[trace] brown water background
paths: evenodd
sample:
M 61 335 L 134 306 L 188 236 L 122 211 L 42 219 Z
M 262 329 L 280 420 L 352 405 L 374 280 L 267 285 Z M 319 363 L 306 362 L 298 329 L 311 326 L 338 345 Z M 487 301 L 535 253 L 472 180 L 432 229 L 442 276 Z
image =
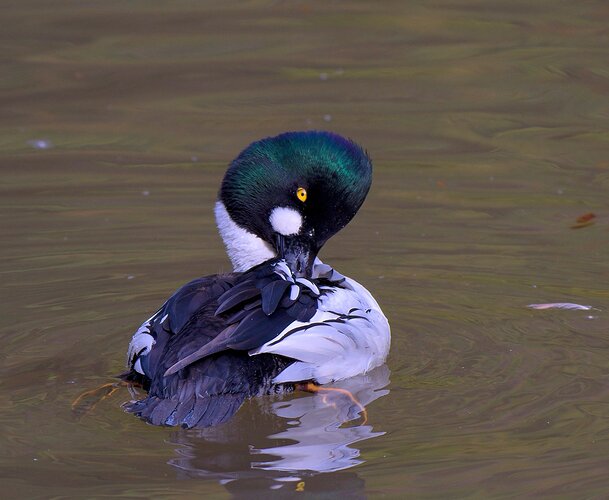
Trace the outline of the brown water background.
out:
M 519 0 L 349 1 L 11 1 L 3 0 L 0 11 L 0 274 L 3 286 L 0 307 L 0 472 L 3 498 L 228 497 L 304 496 L 418 498 L 606 497 L 609 487 L 609 3 L 602 1 Z M 358 218 L 323 249 L 322 259 L 369 287 L 392 324 L 393 340 L 387 371 L 372 381 L 368 423 L 338 415 L 311 395 L 250 402 L 226 428 L 206 433 L 152 427 L 123 412 L 119 405 L 131 396 L 121 389 L 80 419 L 70 412 L 71 400 L 121 371 L 130 335 L 176 287 L 192 278 L 230 268 L 212 219 L 212 208 L 225 165 L 250 141 L 287 130 L 329 129 L 351 137 L 367 147 L 375 163 L 374 187 Z M 570 302 L 595 306 L 591 311 L 529 310 L 527 303 Z M 314 448 L 289 445 L 336 438 L 327 457 Z M 595 212 L 594 224 L 573 230 L 578 216 Z M 294 441 L 291 431 L 311 431 Z

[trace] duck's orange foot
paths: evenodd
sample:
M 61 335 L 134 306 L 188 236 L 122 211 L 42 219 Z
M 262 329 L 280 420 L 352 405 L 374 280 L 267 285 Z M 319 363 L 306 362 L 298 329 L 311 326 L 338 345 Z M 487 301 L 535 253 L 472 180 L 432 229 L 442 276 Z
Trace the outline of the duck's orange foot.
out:
M 127 387 L 132 385 L 123 381 L 116 382 L 106 383 L 100 386 L 82 393 L 71 403 L 71 408 L 72 412 L 78 419 L 90 413 L 101 401 L 110 397 L 121 387 Z
M 296 389 L 313 393 L 337 393 L 342 394 L 350 399 L 352 403 L 358 407 L 360 411 L 363 420 L 362 425 L 366 424 L 368 420 L 367 410 L 365 406 L 359 402 L 355 396 L 350 391 L 341 388 L 323 387 L 313 382 L 304 382 L 296 384 Z

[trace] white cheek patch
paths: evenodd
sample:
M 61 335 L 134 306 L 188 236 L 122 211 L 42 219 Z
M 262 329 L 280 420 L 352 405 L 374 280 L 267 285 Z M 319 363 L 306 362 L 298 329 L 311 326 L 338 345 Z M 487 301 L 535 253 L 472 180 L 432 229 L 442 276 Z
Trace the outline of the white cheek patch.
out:
M 275 207 L 272 211 L 269 217 L 269 220 L 274 231 L 285 236 L 297 234 L 300 230 L 303 222 L 301 214 L 297 211 L 288 207 Z

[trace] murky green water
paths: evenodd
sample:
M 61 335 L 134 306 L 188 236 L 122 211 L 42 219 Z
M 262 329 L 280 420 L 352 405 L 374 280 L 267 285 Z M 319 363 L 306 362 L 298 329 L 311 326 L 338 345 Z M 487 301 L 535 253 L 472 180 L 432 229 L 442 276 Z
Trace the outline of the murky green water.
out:
M 0 142 L 2 244 L 0 248 L 1 298 L 0 472 L 3 497 L 88 497 L 287 496 L 304 489 L 304 496 L 419 498 L 603 497 L 609 488 L 609 195 L 609 4 L 602 2 L 443 0 L 428 2 L 259 2 L 131 1 L 49 2 L 5 1 L 1 9 Z M 229 269 L 211 214 L 225 164 L 252 140 L 286 130 L 328 128 L 356 139 L 368 149 L 377 167 L 372 193 L 355 221 L 323 249 L 323 259 L 366 285 L 380 301 L 393 327 L 393 345 L 387 368 L 347 384 L 368 404 L 369 422 L 358 420 L 349 404 L 306 394 L 250 402 L 226 427 L 199 432 L 150 427 L 119 408 L 131 396 L 122 389 L 79 420 L 70 410 L 72 399 L 123 370 L 124 354 L 133 330 L 178 286 L 194 277 Z M 573 302 L 597 307 L 591 311 L 529 310 L 527 303 Z M 594 224 L 572 230 L 578 215 L 595 212 Z

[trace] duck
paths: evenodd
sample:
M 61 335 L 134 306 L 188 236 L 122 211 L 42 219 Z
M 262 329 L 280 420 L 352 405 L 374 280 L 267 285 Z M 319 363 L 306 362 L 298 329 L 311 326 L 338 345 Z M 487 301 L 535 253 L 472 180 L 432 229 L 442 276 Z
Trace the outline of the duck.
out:
M 234 271 L 195 279 L 176 290 L 166 302 L 134 332 L 127 351 L 127 371 L 119 376 L 126 383 L 142 387 L 147 395 L 124 404 L 124 409 L 151 424 L 189 428 L 214 426 L 227 422 L 248 399 L 302 389 L 309 390 L 366 373 L 384 363 L 390 348 L 390 326 L 377 301 L 365 287 L 321 261 L 318 255 L 324 244 L 354 218 L 371 188 L 372 164 L 367 152 L 355 142 L 329 131 L 287 132 L 251 143 L 230 163 L 221 184 L 215 208 L 216 223 Z

